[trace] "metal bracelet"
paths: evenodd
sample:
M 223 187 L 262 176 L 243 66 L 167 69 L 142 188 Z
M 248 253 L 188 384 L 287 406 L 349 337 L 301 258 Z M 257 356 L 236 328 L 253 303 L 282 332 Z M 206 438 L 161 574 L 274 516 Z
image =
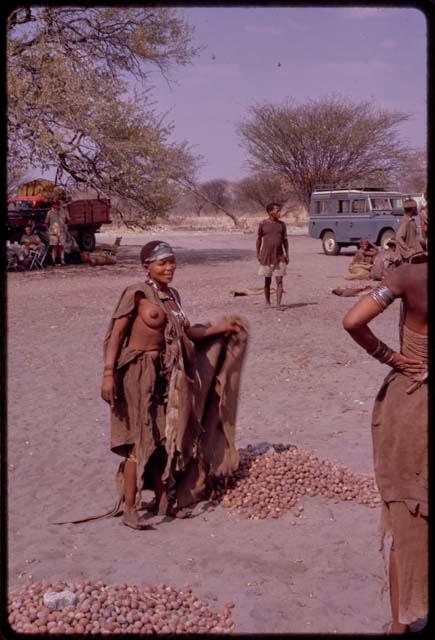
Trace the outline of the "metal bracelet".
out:
M 388 345 L 382 344 L 383 348 L 381 353 L 379 354 L 377 358 L 381 363 L 386 364 L 390 364 L 391 361 L 394 354 L 393 350 L 387 346 Z
M 379 361 L 384 364 L 389 364 L 393 356 L 394 351 L 384 343 L 377 339 L 377 343 L 374 349 L 370 351 L 368 349 L 367 352 L 368 354 Z
M 369 294 L 378 304 L 383 311 L 394 301 L 395 297 L 391 290 L 385 285 L 380 285 L 371 291 Z
M 369 356 L 375 357 L 381 346 L 381 343 L 379 339 L 378 339 L 374 349 L 371 350 L 367 349 L 366 350 Z

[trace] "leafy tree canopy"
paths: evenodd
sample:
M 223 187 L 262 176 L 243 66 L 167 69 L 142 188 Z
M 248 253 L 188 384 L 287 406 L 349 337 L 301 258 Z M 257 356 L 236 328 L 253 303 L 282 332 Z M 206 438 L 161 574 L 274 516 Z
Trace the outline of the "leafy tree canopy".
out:
M 176 145 L 170 141 L 173 126 L 157 113 L 150 97 L 149 77 L 154 69 L 166 75 L 174 65 L 187 65 L 198 51 L 191 45 L 192 30 L 173 8 L 151 7 L 140 8 L 102 7 L 26 7 L 15 10 L 8 18 L 8 66 L 7 71 L 9 161 L 12 167 L 37 167 L 43 170 L 56 169 L 56 183 L 92 188 L 132 207 L 138 217 L 148 222 L 166 211 L 177 193 L 176 180 L 182 176 L 193 177 L 198 165 L 186 143 Z M 131 80 L 149 83 L 141 94 L 131 92 Z

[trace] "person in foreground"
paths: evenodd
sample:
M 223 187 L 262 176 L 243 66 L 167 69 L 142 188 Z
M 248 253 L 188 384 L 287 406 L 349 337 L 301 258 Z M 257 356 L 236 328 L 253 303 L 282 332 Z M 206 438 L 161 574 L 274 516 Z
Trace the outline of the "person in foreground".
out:
M 428 611 L 428 404 L 427 378 L 428 374 L 427 271 L 427 252 L 422 252 L 411 257 L 409 261 L 385 276 L 382 284 L 356 303 L 344 317 L 343 325 L 353 339 L 373 357 L 392 368 L 382 384 L 375 401 L 372 418 L 372 429 L 375 477 L 382 499 L 381 527 L 382 551 L 386 534 L 392 536 L 389 564 L 390 597 L 392 616 L 390 633 L 406 633 L 411 623 L 426 618 Z M 369 322 L 386 309 L 398 297 L 403 302 L 400 320 L 400 352 L 395 352 L 376 337 L 368 326 Z M 422 222 L 423 234 L 427 236 L 427 216 Z
M 123 292 L 112 317 L 104 343 L 104 369 L 101 396 L 111 406 L 111 450 L 125 458 L 118 469 L 117 480 L 120 501 L 114 511 L 118 513 L 124 501 L 123 524 L 136 529 L 147 529 L 145 518 L 137 513 L 141 489 L 152 489 L 155 493 L 157 514 L 185 517 L 186 507 L 198 500 L 210 477 L 217 475 L 229 475 L 237 469 L 239 459 L 235 444 L 235 422 L 240 373 L 248 336 L 246 321 L 237 317 L 226 317 L 216 324 L 191 326 L 183 310 L 178 292 L 170 286 L 176 269 L 176 259 L 172 249 L 166 242 L 154 241 L 143 246 L 140 258 L 146 272 L 145 281 L 130 286 Z
M 259 263 L 258 275 L 264 276 L 265 280 L 264 285 L 264 290 L 266 305 L 270 308 L 270 299 L 272 274 L 276 280 L 276 285 L 277 307 L 281 308 L 282 297 L 283 293 L 283 278 L 286 273 L 286 266 L 289 262 L 289 249 L 286 226 L 284 222 L 280 219 L 281 205 L 277 203 L 270 203 L 265 207 L 269 218 L 264 220 L 259 224 L 256 245 L 257 258 Z

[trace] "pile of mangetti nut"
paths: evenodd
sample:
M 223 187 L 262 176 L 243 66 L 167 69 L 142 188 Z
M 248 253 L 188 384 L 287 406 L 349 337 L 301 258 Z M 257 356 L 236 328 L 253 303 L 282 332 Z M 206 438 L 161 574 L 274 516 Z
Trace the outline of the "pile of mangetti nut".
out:
M 235 625 L 231 618 L 231 610 L 235 605 L 231 602 L 227 603 L 223 611 L 218 613 L 210 609 L 209 605 L 194 594 L 188 585 L 179 590 L 167 585 L 153 586 L 142 586 L 125 584 L 109 586 L 101 581 L 84 580 L 76 583 L 43 581 L 27 583 L 17 590 L 10 592 L 8 606 L 9 622 L 14 631 L 25 633 L 52 634 L 115 633 L 181 633 L 231 633 L 234 629 Z M 56 593 L 60 596 L 57 608 L 51 604 L 56 602 Z M 70 603 L 65 605 L 63 598 L 68 598 Z
M 246 448 L 239 449 L 240 463 L 238 470 L 228 480 L 218 479 L 215 484 L 210 496 L 224 507 L 238 511 L 250 519 L 278 518 L 291 508 L 297 518 L 305 508 L 297 502 L 304 496 L 313 496 L 318 495 L 333 499 L 346 501 L 353 500 L 373 508 L 380 500 L 377 488 L 373 476 L 356 474 L 344 466 L 328 460 L 320 459 L 310 451 L 291 446 L 279 444 L 260 448 L 250 445 Z

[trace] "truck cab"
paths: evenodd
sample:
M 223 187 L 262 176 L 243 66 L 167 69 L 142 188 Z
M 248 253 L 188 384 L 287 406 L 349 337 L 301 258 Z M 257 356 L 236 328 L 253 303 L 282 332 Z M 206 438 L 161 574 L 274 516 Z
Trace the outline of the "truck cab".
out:
M 361 239 L 365 238 L 384 248 L 387 242 L 396 232 L 403 214 L 403 198 L 401 193 L 387 190 L 382 187 L 343 187 L 319 186 L 312 192 L 310 204 L 309 235 L 321 240 L 324 253 L 328 255 L 337 255 L 343 247 L 358 245 Z

